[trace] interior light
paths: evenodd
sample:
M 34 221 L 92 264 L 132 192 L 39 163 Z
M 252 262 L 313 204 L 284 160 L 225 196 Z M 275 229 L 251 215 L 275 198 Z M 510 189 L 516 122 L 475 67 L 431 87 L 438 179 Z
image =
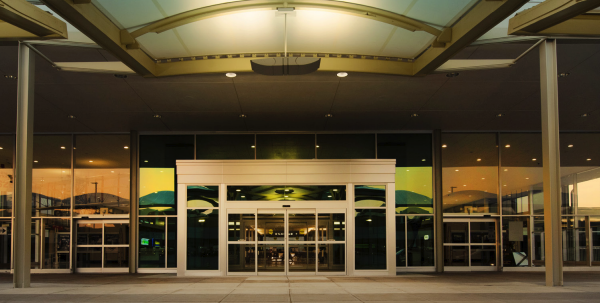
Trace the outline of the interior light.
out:
M 328 195 L 328 198 L 332 198 L 332 196 L 330 195 Z
M 422 159 L 423 162 L 427 161 L 425 160 L 427 159 Z
M 504 169 L 504 171 L 508 171 L 508 169 Z
M 409 171 L 411 170 L 406 170 Z
M 479 162 L 482 160 L 479 158 L 476 160 Z
M 465 187 L 468 185 L 463 185 Z
M 230 78 L 233 78 L 237 76 L 236 73 L 235 73 L 229 72 L 231 73 L 226 73 L 225 75 Z
M 504 148 L 508 148 L 512 147 L 508 144 L 504 146 L 506 147 Z
M 157 114 L 156 114 L 152 117 L 157 118 L 161 118 L 161 115 Z
M 38 163 L 38 160 L 34 160 L 34 163 Z
M 4 147 L 0 147 L 0 150 L 4 149 L 2 148 Z
M 530 178 L 527 177 L 526 179 L 528 180 Z
M 593 159 L 589 158 L 585 160 L 590 161 Z
M 129 147 L 128 146 L 124 146 L 124 149 L 128 149 Z
M 316 144 L 316 148 L 319 148 L 321 146 L 317 145 Z
M 64 149 L 63 150 L 67 148 L 65 146 L 61 146 L 60 149 Z
M 286 196 L 288 195 L 284 196 L 286 198 L 289 196 Z
M 368 219 L 365 221 L 370 222 L 372 221 L 372 219 Z
M 241 192 L 241 189 L 236 189 L 237 192 Z
M 333 189 L 334 193 L 335 192 L 339 191 L 337 189 Z
M 286 191 L 286 192 L 290 190 L 288 189 L 283 190 Z
M 567 148 L 571 148 L 575 145 L 571 144 L 567 146 L 569 147 Z
M 205 219 L 200 219 L 197 221 L 201 223 L 205 222 Z
M 111 171 L 111 173 L 114 173 L 114 171 Z
M 252 145 L 251 148 L 255 148 L 255 145 Z
M 146 163 L 150 162 L 148 160 L 144 160 L 145 164 Z
M 448 145 L 444 144 L 443 143 L 442 148 L 446 148 L 447 146 Z
M 482 180 L 485 180 L 485 178 L 482 178 Z
M 458 172 L 459 170 L 458 169 L 454 170 Z
M 241 198 L 245 198 L 245 196 L 241 196 Z
M 535 158 L 533 158 L 532 161 L 537 161 L 537 159 Z
M 90 163 L 94 162 L 92 161 L 94 160 L 89 160 Z
M 508 185 L 504 185 L 502 186 L 506 186 Z
M 346 72 L 340 72 L 336 74 L 338 75 L 336 76 L 343 78 L 343 77 L 347 77 L 348 75 L 348 73 Z

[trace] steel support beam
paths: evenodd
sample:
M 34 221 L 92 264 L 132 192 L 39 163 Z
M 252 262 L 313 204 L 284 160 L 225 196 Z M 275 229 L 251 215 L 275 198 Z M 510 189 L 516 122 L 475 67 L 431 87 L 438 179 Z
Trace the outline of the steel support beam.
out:
M 15 197 L 14 250 L 14 269 L 13 282 L 15 288 L 30 288 L 31 246 L 31 212 L 32 190 L 33 127 L 35 54 L 24 44 L 20 43 L 18 49 L 18 76 L 17 109 L 16 144 L 15 176 L 14 180 L 15 186 Z
M 0 39 L 4 40 L 33 39 L 43 38 L 44 39 L 66 39 L 68 36 L 66 23 L 48 13 L 25 0 L 0 0 L 0 20 L 5 21 L 0 23 Z
M 585 13 L 600 6 L 600 0 L 546 0 L 535 6 L 518 14 L 510 19 L 508 33 L 510 35 L 537 35 L 542 34 L 544 30 L 551 28 L 577 16 Z M 565 35 L 563 32 L 561 35 Z
M 541 94 L 542 132 L 543 158 L 543 185 L 544 207 L 545 256 L 546 286 L 563 286 L 563 268 L 561 227 L 561 186 L 559 136 L 559 119 L 557 69 L 556 40 L 550 39 L 540 43 L 540 72 Z
M 138 249 L 138 180 L 138 131 L 132 130 L 130 133 L 130 142 L 129 146 L 130 156 L 130 234 L 129 263 L 129 273 L 136 273 L 137 269 Z
M 442 131 L 438 129 L 433 131 L 433 147 L 434 193 L 433 191 L 434 199 L 434 209 L 435 231 L 435 262 L 436 272 L 440 273 L 444 272 L 443 239 L 443 198 L 442 175 Z

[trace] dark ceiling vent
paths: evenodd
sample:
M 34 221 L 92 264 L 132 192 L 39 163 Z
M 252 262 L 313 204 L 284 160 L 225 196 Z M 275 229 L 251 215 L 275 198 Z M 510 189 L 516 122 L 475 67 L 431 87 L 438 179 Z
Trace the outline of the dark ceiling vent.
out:
M 317 71 L 320 67 L 321 58 L 291 57 L 277 57 L 273 58 L 257 59 L 251 61 L 252 70 L 257 73 L 264 75 L 302 75 L 311 73 Z

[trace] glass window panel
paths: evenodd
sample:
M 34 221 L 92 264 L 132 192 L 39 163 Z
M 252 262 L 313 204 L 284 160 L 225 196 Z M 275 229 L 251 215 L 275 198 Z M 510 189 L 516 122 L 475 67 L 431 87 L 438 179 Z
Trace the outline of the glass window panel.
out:
M 219 253 L 218 228 L 219 218 L 217 209 L 203 209 L 199 210 L 187 210 L 187 270 L 218 270 L 218 257 Z
M 514 133 L 512 134 L 500 134 L 500 146 L 502 147 L 501 158 L 502 167 L 501 171 L 502 189 L 502 207 L 503 215 L 512 215 L 531 214 L 530 203 L 533 201 L 533 208 L 534 212 L 543 214 L 543 170 L 542 147 L 542 138 L 540 133 Z
M 255 263 L 255 244 L 228 244 L 228 272 L 255 272 L 256 268 Z
M 576 177 L 577 183 L 577 215 L 596 215 L 600 214 L 600 169 L 596 168 L 582 173 L 578 173 Z
M 41 240 L 41 219 L 33 219 L 31 226 L 31 269 L 41 269 L 42 260 L 41 251 L 42 253 Z
M 77 245 L 102 245 L 102 223 L 79 223 L 77 226 Z
M 185 160 L 194 159 L 194 135 L 142 135 L 140 138 L 140 178 L 139 209 L 140 215 L 176 215 L 176 176 L 175 172 L 176 160 Z
M 484 134 L 442 134 L 442 141 L 443 146 L 442 155 L 443 208 L 445 213 L 477 214 L 482 213 L 497 213 L 498 173 L 498 149 L 496 139 L 496 134 Z
M 77 247 L 77 268 L 102 268 L 102 247 Z
M 196 140 L 196 159 L 200 160 L 207 159 L 255 159 L 255 138 L 253 134 L 248 135 L 197 135 Z
M 432 167 L 396 167 L 395 180 L 395 194 L 396 214 L 433 214 L 432 183 Z
M 318 216 L 318 222 L 319 226 L 318 231 L 318 241 L 345 241 L 345 214 L 331 213 L 332 214 L 324 213 L 319 213 Z
M 13 164 L 15 137 L 13 136 L 0 136 L 0 217 L 12 217 L 12 210 L 14 186 L 13 182 L 14 180 Z
M 141 268 L 165 268 L 165 217 L 141 217 L 139 220 L 139 237 L 140 241 L 138 266 Z
M 129 135 L 76 135 L 75 140 L 75 205 L 74 213 L 79 215 L 98 214 L 129 214 L 130 166 L 130 154 L 128 146 L 130 142 Z
M 208 186 L 189 185 L 187 188 L 187 207 L 192 208 L 196 208 L 219 207 L 219 186 Z
M 258 244 L 258 272 L 285 272 L 285 253 L 284 246 L 279 244 Z
M 12 233 L 12 225 L 11 220 L 0 220 L 0 269 L 4 270 L 7 269 L 11 269 L 11 264 L 12 249 L 11 245 Z
M 385 210 L 381 209 L 360 209 L 356 210 L 355 225 L 355 267 L 357 270 L 364 269 L 386 269 L 386 217 Z
M 346 200 L 346 186 L 342 185 L 323 185 L 319 186 L 301 185 L 296 186 L 292 185 L 266 185 L 264 186 L 227 186 L 227 197 L 228 201 L 315 201 Z
M 44 260 L 43 269 L 66 269 L 70 268 L 70 219 L 45 219 L 44 222 Z
M 525 267 L 529 266 L 529 238 L 528 234 L 529 217 L 503 217 L 502 221 L 503 245 L 503 267 Z
M 168 224 L 167 241 L 167 268 L 177 268 L 177 218 L 173 217 L 170 217 L 166 219 Z
M 271 214 L 260 214 L 259 212 L 257 220 L 258 222 L 258 227 L 257 231 L 258 235 L 258 241 L 285 241 L 285 225 L 284 221 L 285 217 L 283 213 Z
M 318 262 L 318 272 L 345 272 L 345 244 L 319 244 L 318 255 L 317 254 Z
M 51 135 L 34 135 L 32 183 L 32 217 L 61 216 L 70 216 L 71 202 L 71 164 L 72 136 L 68 135 L 57 136 Z
M 496 243 L 496 233 L 495 222 L 470 222 L 470 243 Z
M 480 246 L 473 245 L 471 248 L 471 266 L 496 266 L 496 246 L 492 245 Z
M 600 167 L 600 143 L 600 134 L 596 133 L 560 133 L 560 160 L 562 180 L 562 214 L 576 214 L 580 215 L 589 214 L 600 214 L 600 209 L 597 192 L 598 190 L 598 174 L 595 170 Z M 577 191 L 575 191 L 575 185 L 577 185 Z
M 315 241 L 315 214 L 306 214 L 288 213 L 288 236 L 289 234 L 288 241 Z
M 129 223 L 104 223 L 104 245 L 118 245 L 129 244 Z
M 434 266 L 434 239 L 433 235 L 434 231 L 433 227 L 434 221 L 432 216 L 406 216 L 407 224 L 407 231 L 406 236 L 407 238 L 408 266 Z
M 432 138 L 431 134 L 377 134 L 377 159 L 396 159 L 396 167 L 432 167 Z
M 570 217 L 562 216 L 562 230 L 563 252 L 563 261 L 578 264 L 587 261 L 586 236 L 585 227 L 586 225 L 584 217 Z
M 317 157 L 320 159 L 375 159 L 375 134 L 319 134 L 317 137 Z
M 469 266 L 469 246 L 444 246 L 444 266 Z
M 406 218 L 405 216 L 396 216 L 396 267 L 406 267 L 406 228 L 405 224 Z
M 104 268 L 123 268 L 128 267 L 129 247 L 113 247 L 107 246 L 109 247 L 104 247 Z
M 544 261 L 545 257 L 544 250 L 545 252 L 544 231 L 544 217 L 533 217 L 534 220 L 532 236 L 533 238 L 533 248 L 532 246 L 533 254 L 532 252 L 533 261 L 532 262 L 534 266 L 544 266 Z
M 264 134 L 262 135 L 257 135 L 256 138 L 257 143 L 256 148 L 257 159 L 315 159 L 315 135 L 307 134 Z
M 255 214 L 228 214 L 228 241 L 255 241 Z
M 316 264 L 316 248 L 315 244 L 289 244 L 289 272 L 315 272 Z
M 595 262 L 600 262 L 600 217 L 590 217 L 590 229 L 592 240 L 592 261 Z
M 355 207 L 385 207 L 386 203 L 386 185 L 355 185 L 354 190 L 355 188 Z
M 468 234 L 468 222 L 444 222 L 444 243 L 469 243 Z

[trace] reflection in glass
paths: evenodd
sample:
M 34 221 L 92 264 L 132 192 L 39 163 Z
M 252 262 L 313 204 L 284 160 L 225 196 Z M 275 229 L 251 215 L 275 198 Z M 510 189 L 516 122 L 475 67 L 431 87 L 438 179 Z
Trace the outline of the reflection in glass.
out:
M 289 272 L 315 272 L 316 262 L 316 251 L 315 244 L 289 244 Z
M 14 180 L 14 173 L 12 168 L 15 136 L 0 136 L 0 153 L 0 217 L 12 217 L 12 209 L 14 186 L 13 182 Z
M 595 262 L 599 262 L 600 260 L 600 218 L 598 217 L 590 217 L 590 229 L 592 241 L 592 261 Z
M 104 223 L 104 245 L 112 245 L 129 244 L 129 223 Z
M 7 231 L 0 234 L 0 269 L 4 270 L 5 269 L 11 269 L 11 261 L 12 249 L 11 245 L 12 231 L 12 224 L 10 219 L 8 220 L 0 220 L 0 229 Z
M 386 185 L 356 185 L 354 195 L 355 193 L 355 207 L 385 207 L 386 203 Z
M 496 233 L 495 222 L 470 222 L 470 243 L 496 243 Z
M 318 255 L 317 254 L 318 262 L 318 272 L 345 272 L 345 244 L 319 244 Z
M 469 246 L 444 246 L 444 266 L 469 266 L 469 258 L 468 260 L 469 252 Z
M 219 221 L 217 209 L 189 209 L 187 212 L 187 270 L 218 270 L 218 265 L 219 244 L 218 237 L 218 223 Z
M 468 222 L 444 222 L 444 243 L 469 243 L 468 234 Z
M 139 219 L 139 255 L 138 266 L 141 268 L 165 268 L 165 217 L 145 217 Z
M 471 248 L 471 266 L 496 266 L 496 247 L 493 245 L 477 246 L 473 245 Z
M 74 155 L 75 171 L 74 186 L 75 200 L 74 213 L 79 215 L 100 214 L 104 215 L 111 214 L 129 214 L 130 164 L 130 155 L 129 148 L 124 148 L 130 144 L 129 135 L 76 135 Z
M 227 186 L 227 197 L 228 201 L 289 201 L 317 201 L 340 200 L 346 200 L 346 186 L 342 185 L 324 185 L 318 186 L 300 185 L 296 186 L 274 185 L 266 186 Z
M 255 272 L 255 244 L 228 244 L 228 272 Z
M 600 215 L 600 169 L 596 168 L 582 173 L 578 173 L 576 177 L 577 183 L 577 215 Z
M 106 246 L 104 249 L 104 268 L 121 268 L 128 267 L 129 247 L 115 247 Z
M 102 268 L 102 247 L 77 247 L 77 268 Z
M 44 241 L 44 260 L 43 269 L 68 269 L 70 266 L 70 219 L 47 219 L 43 221 L 44 223 L 44 229 L 43 233 L 45 238 Z
M 177 218 L 173 217 L 169 217 L 167 220 L 168 227 L 167 238 L 167 268 L 177 268 Z
M 258 244 L 258 272 L 285 272 L 285 262 L 286 260 L 283 245 L 267 244 Z
M 407 238 L 408 266 L 434 266 L 434 246 L 433 227 L 434 221 L 432 216 L 406 216 L 407 228 Z
M 285 226 L 284 221 L 285 217 L 283 213 L 275 214 L 262 214 L 258 213 L 258 227 L 257 231 L 258 235 L 258 241 L 276 241 L 281 242 L 285 240 Z
M 191 208 L 206 207 L 219 207 L 219 186 L 206 186 L 188 185 L 187 188 L 187 207 Z
M 255 214 L 228 214 L 228 241 L 255 241 Z
M 81 223 L 77 225 L 77 245 L 102 245 L 102 223 Z
M 433 214 L 432 184 L 432 167 L 396 167 L 395 184 L 396 214 Z
M 396 267 L 402 267 L 406 266 L 406 226 L 405 222 L 406 217 L 402 216 L 396 216 Z
M 227 159 L 255 159 L 255 139 L 253 134 L 245 135 L 247 134 L 227 134 L 225 135 L 196 135 L 196 159 L 201 160 L 208 160 L 212 159 L 216 160 Z
M 585 217 L 568 217 L 564 216 L 562 219 L 562 230 L 563 252 L 563 260 L 565 263 L 570 262 L 575 265 L 579 265 L 588 260 L 587 255 L 586 242 L 585 221 Z
M 520 266 L 524 267 L 529 266 L 529 244 L 528 227 L 529 217 L 503 217 L 502 224 L 503 241 L 502 245 L 503 249 L 503 267 L 516 267 Z
M 256 137 L 256 159 L 315 159 L 315 135 L 309 134 L 258 134 Z
M 445 213 L 460 213 L 467 214 L 498 213 L 497 197 L 498 189 L 498 149 L 496 139 L 496 134 L 442 134 L 442 143 L 446 146 L 442 152 L 442 159 L 443 207 Z
M 288 232 L 288 241 L 294 242 L 295 241 L 315 241 L 315 214 L 305 214 L 289 213 L 288 216 L 289 221 Z
M 319 213 L 318 216 L 318 222 L 319 226 L 318 231 L 318 241 L 345 241 L 345 214 L 333 213 Z
M 176 215 L 175 190 L 175 168 L 144 168 L 140 167 L 140 188 L 139 211 L 140 215 Z
M 532 231 L 533 243 L 533 248 L 532 246 L 533 254 L 533 260 L 532 262 L 534 266 L 544 266 L 545 253 L 544 252 L 545 248 L 544 229 L 544 217 L 534 217 L 533 232 Z
M 72 136 L 68 135 L 37 135 L 33 137 L 35 142 L 33 153 L 34 159 L 32 177 L 32 216 L 36 217 L 49 216 L 70 216 L 71 200 L 71 154 Z
M 31 269 L 41 269 L 42 258 L 41 253 L 42 252 L 41 245 L 41 219 L 33 219 L 31 226 Z
M 317 134 L 317 154 L 319 159 L 375 159 L 375 134 Z
M 386 217 L 384 209 L 356 209 L 355 226 L 355 267 L 357 270 L 364 269 L 386 269 Z

